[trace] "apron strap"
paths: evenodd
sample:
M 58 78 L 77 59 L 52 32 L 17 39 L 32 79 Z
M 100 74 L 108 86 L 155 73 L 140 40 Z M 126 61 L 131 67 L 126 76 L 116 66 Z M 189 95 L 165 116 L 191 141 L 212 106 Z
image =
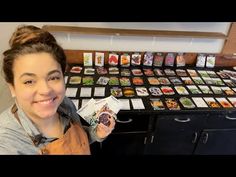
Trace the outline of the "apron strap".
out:
M 40 140 L 40 137 L 39 139 L 38 137 L 39 140 L 37 140 L 37 138 L 36 138 L 35 138 L 28 134 L 26 130 L 24 128 L 21 122 L 17 113 L 18 109 L 16 105 L 15 103 L 11 109 L 11 111 L 14 115 L 14 116 L 18 122 L 25 131 L 27 135 L 28 135 L 32 142 L 33 142 L 34 146 L 37 146 L 39 144 Z

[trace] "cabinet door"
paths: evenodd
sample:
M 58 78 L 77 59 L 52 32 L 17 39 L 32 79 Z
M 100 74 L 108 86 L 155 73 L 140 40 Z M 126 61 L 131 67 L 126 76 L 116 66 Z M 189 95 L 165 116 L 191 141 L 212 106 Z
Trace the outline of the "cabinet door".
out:
M 146 138 L 146 133 L 127 133 L 121 134 L 123 133 L 119 133 L 117 134 L 111 134 L 107 139 L 103 141 L 102 146 L 102 154 L 109 155 L 142 155 L 144 151 L 144 145 Z
M 198 143 L 194 152 L 194 154 L 205 155 L 227 155 L 236 154 L 236 129 L 207 129 L 202 132 Z
M 190 115 L 179 115 L 179 114 L 176 116 L 172 115 L 168 116 L 162 116 L 158 118 L 157 118 L 155 130 L 151 138 L 151 142 L 146 146 L 145 151 L 146 154 L 192 154 L 199 135 L 200 130 L 203 128 L 205 121 L 206 118 L 204 116 Z

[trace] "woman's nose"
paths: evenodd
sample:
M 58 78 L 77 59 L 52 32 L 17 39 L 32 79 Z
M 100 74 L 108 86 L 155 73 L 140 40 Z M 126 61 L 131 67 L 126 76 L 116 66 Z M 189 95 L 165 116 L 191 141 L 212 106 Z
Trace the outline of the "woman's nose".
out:
M 40 82 L 40 84 L 38 86 L 38 92 L 41 94 L 46 94 L 50 93 L 52 89 L 48 83 L 49 82 L 44 81 Z

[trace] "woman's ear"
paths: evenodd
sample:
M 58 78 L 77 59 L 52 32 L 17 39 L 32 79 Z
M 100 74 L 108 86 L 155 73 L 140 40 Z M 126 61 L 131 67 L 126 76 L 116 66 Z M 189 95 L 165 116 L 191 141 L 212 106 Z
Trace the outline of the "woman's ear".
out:
M 8 86 L 10 90 L 11 94 L 14 99 L 15 96 L 15 89 L 13 85 L 12 84 L 8 84 Z

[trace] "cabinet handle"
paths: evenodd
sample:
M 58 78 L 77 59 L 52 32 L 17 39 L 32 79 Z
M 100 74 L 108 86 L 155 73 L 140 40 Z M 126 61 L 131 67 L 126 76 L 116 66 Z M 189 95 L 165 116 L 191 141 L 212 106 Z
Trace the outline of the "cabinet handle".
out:
M 208 140 L 208 133 L 205 133 L 204 136 L 203 143 L 206 144 Z
M 116 119 L 116 122 L 121 123 L 129 123 L 133 121 L 134 120 L 130 118 L 127 120 L 122 120 Z
M 197 132 L 194 132 L 194 139 L 192 141 L 193 144 L 195 144 L 197 140 L 198 134 Z
M 151 138 L 151 143 L 153 143 L 154 137 L 154 135 L 152 135 Z
M 145 145 L 147 141 L 147 137 L 145 137 L 144 139 L 144 143 Z
M 175 118 L 174 120 L 177 122 L 186 123 L 184 122 L 188 122 L 192 119 L 189 118 L 185 119 L 181 119 Z
M 236 118 L 234 117 L 225 116 L 226 119 L 231 120 L 236 120 Z

